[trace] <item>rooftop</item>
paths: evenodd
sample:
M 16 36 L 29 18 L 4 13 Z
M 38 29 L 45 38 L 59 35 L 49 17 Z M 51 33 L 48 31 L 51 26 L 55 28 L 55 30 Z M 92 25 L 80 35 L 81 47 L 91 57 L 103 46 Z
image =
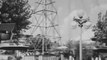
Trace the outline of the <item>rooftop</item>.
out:
M 0 24 L 0 31 L 6 31 L 10 32 L 14 30 L 15 26 L 15 23 L 4 23 Z

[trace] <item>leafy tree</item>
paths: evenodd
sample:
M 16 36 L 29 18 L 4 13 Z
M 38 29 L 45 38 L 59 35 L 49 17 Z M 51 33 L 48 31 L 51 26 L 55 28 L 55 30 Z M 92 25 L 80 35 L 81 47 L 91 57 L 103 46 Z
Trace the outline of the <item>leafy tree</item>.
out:
M 18 34 L 19 34 L 21 30 L 24 30 L 30 28 L 28 26 L 31 22 L 28 20 L 31 16 L 32 15 L 30 9 L 30 5 L 28 4 L 28 0 L 2 0 L 2 2 L 0 10 L 0 22 L 3 23 L 15 23 L 16 24 L 16 28 L 17 28 L 15 32 Z
M 40 52 L 42 52 L 42 46 L 43 48 L 42 42 L 43 44 L 43 38 L 44 40 L 44 49 L 45 53 L 47 51 L 49 51 L 47 50 L 51 48 L 51 44 L 52 44 L 50 40 L 51 39 L 46 38 L 44 35 L 38 34 L 36 37 L 31 40 L 31 47 L 32 47 Z
M 75 54 L 76 60 L 80 59 L 79 58 L 79 41 L 75 41 L 71 40 L 72 41 L 67 41 L 69 42 L 65 45 L 70 49 L 75 49 L 74 52 L 74 56 Z M 82 58 L 85 60 L 89 59 L 87 58 L 90 57 L 90 59 L 93 53 L 91 48 L 90 50 L 90 47 L 94 45 L 92 44 L 87 44 L 83 43 L 82 46 L 83 50 L 82 48 L 82 53 L 84 57 Z
M 94 26 L 93 30 L 95 33 L 94 34 L 94 38 L 92 38 L 93 41 L 97 41 L 101 43 L 102 44 L 103 43 L 107 43 L 107 10 L 106 12 L 103 16 L 101 12 L 98 14 L 98 21 L 96 25 Z
M 66 46 L 67 46 L 69 50 L 67 51 L 70 52 L 68 51 L 74 49 L 74 52 L 73 53 L 77 60 L 78 58 L 79 60 L 79 43 L 80 42 L 71 40 L 67 42 Z M 67 55 L 67 58 L 69 58 L 69 55 Z

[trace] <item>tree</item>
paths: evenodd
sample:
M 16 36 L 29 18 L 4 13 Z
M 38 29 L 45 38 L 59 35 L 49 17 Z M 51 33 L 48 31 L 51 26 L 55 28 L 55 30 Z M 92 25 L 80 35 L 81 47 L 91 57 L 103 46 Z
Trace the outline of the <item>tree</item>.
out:
M 80 42 L 71 40 L 67 42 L 66 46 L 67 46 L 69 50 L 74 50 L 74 52 L 73 53 L 76 58 L 76 60 L 79 59 L 79 43 Z M 69 58 L 69 55 L 68 56 Z
M 79 45 L 79 41 L 75 41 L 71 40 L 72 41 L 67 41 L 69 42 L 65 45 L 70 49 L 74 49 L 74 56 L 75 54 L 76 60 L 80 59 L 79 58 L 79 48 L 80 50 Z M 91 48 L 89 48 L 93 46 L 93 44 L 87 44 L 83 43 L 82 46 L 83 50 L 82 48 L 82 53 L 84 57 L 83 56 L 83 60 L 87 60 L 89 56 L 91 59 L 91 57 L 93 53 Z
M 14 31 L 18 34 L 20 34 L 20 31 L 23 30 L 30 28 L 28 26 L 31 22 L 28 20 L 31 16 L 32 15 L 30 9 L 30 5 L 28 4 L 28 0 L 2 0 L 2 5 L 0 9 L 0 22 L 3 23 L 15 23 L 16 25 L 16 31 Z
M 103 43 L 107 43 L 107 10 L 106 12 L 103 16 L 101 12 L 98 14 L 98 21 L 96 25 L 95 25 L 93 29 L 94 33 L 94 38 L 92 38 L 93 41 L 97 41 L 101 43 L 102 44 Z
M 43 38 L 44 40 L 44 50 L 45 52 L 48 51 L 49 48 L 50 50 L 52 42 L 51 43 L 50 39 L 45 37 L 44 35 L 38 34 L 36 37 L 31 40 L 31 47 L 32 47 L 40 52 L 42 52 L 42 46 L 43 48 L 42 42 L 43 44 Z

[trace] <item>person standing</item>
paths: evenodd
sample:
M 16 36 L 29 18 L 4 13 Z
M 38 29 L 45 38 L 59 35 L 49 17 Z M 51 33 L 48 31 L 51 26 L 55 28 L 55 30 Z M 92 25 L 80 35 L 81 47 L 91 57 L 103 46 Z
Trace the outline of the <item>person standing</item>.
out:
M 22 55 L 20 51 L 16 50 L 15 52 L 15 56 L 16 60 L 21 60 L 22 59 Z

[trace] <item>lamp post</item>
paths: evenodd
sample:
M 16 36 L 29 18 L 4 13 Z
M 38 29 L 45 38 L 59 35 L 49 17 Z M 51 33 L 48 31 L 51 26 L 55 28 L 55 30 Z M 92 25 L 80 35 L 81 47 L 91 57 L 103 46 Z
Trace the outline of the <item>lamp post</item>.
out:
M 83 24 L 89 21 L 89 19 L 83 19 L 83 16 L 79 16 L 79 18 L 75 18 L 74 16 L 74 21 L 77 22 L 79 27 L 80 27 L 81 31 L 80 35 L 79 48 L 79 59 L 82 60 L 82 32 Z

